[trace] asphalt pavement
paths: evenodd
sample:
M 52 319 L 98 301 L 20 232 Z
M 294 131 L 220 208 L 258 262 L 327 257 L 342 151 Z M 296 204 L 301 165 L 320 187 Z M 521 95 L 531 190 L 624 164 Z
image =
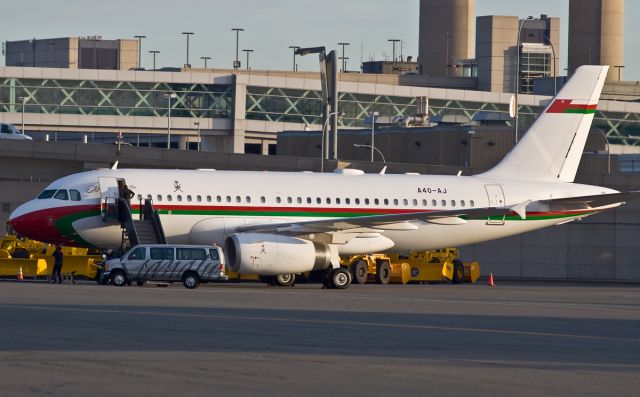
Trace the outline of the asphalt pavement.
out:
M 157 396 L 161 395 L 278 396 L 542 396 L 637 396 L 640 392 L 640 285 L 506 282 L 496 285 L 355 285 L 346 290 L 327 290 L 315 285 L 299 285 L 294 288 L 277 288 L 256 284 L 203 285 L 197 290 L 185 290 L 180 284 L 162 288 L 151 285 L 120 288 L 93 284 L 55 285 L 33 282 L 0 282 L 0 395 L 92 396 L 113 395 Z

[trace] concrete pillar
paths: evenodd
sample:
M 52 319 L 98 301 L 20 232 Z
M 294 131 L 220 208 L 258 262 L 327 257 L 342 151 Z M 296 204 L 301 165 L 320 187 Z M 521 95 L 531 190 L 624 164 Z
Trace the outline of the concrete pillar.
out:
M 231 130 L 232 130 L 232 135 L 225 141 L 225 152 L 230 153 L 244 153 L 244 149 L 246 128 L 246 98 L 247 76 L 241 75 L 233 75 L 233 83 L 234 87 L 233 94 L 233 103 L 234 103 L 232 116 L 233 122 Z

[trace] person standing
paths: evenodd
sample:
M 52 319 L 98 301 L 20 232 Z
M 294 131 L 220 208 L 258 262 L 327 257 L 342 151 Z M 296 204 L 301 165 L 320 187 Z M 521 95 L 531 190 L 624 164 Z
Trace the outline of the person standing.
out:
M 57 245 L 55 250 L 53 254 L 54 259 L 54 263 L 51 281 L 50 282 L 54 283 L 58 283 L 62 284 L 63 281 L 61 272 L 63 264 L 63 254 L 61 246 Z

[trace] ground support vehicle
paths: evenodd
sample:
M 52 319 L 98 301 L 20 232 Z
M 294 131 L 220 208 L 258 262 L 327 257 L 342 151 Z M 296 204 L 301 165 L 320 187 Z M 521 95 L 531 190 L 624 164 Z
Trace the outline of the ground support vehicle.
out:
M 454 283 L 474 282 L 479 278 L 480 268 L 477 262 L 464 263 L 458 259 L 458 249 L 449 248 L 419 252 L 408 255 L 390 254 L 357 255 L 343 258 L 341 265 L 351 272 L 354 283 L 361 284 L 369 282 L 375 282 L 380 284 L 397 283 L 407 284 L 405 283 L 439 282 L 446 281 Z

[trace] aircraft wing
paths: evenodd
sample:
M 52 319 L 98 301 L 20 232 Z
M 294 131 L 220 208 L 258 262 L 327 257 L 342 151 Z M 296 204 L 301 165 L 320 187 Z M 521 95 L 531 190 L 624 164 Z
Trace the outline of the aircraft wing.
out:
M 536 201 L 535 203 L 541 205 L 545 205 L 555 209 L 579 210 L 584 209 L 605 209 L 610 206 L 623 204 L 630 200 L 635 200 L 640 199 L 640 191 L 632 191 L 628 192 L 625 192 L 609 194 L 563 198 Z
M 380 232 L 386 230 L 413 230 L 418 227 L 410 222 L 420 221 L 429 223 L 455 225 L 468 223 L 464 218 L 484 218 L 511 215 L 517 213 L 524 217 L 524 213 L 520 210 L 529 202 L 517 206 L 505 207 L 477 208 L 436 211 L 422 211 L 394 214 L 362 216 L 347 218 L 336 218 L 296 222 L 269 224 L 248 225 L 237 228 L 238 232 L 279 233 L 296 235 L 310 233 L 326 233 L 346 231 L 358 233 Z

